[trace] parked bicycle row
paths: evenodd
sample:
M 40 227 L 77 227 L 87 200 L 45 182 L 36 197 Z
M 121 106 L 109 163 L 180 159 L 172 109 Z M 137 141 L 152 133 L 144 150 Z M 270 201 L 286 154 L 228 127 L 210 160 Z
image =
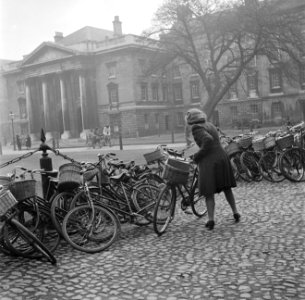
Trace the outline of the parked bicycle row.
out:
M 168 216 L 160 214 L 160 206 L 165 212 L 168 208 L 159 201 L 159 212 L 154 209 L 161 190 L 167 186 L 165 182 L 182 185 L 179 190 L 183 198 L 181 204 L 183 209 L 192 204 L 194 212 L 201 216 L 197 211 L 194 202 L 195 195 L 194 180 L 197 175 L 194 171 L 191 186 L 189 182 L 191 161 L 187 162 L 183 157 L 183 151 L 177 151 L 161 145 L 157 150 L 146 155 L 147 165 L 137 165 L 134 161 L 126 162 L 119 161 L 113 153 L 98 155 L 98 161 L 94 163 L 84 162 L 73 162 L 60 166 L 57 179 L 53 177 L 55 173 L 42 170 L 30 170 L 20 167 L 15 168 L 10 176 L 0 176 L 1 184 L 3 188 L 0 194 L 0 213 L 2 224 L 0 236 L 0 250 L 6 254 L 34 258 L 46 257 L 52 264 L 57 263 L 53 253 L 63 237 L 73 247 L 83 252 L 94 253 L 106 249 L 113 244 L 119 236 L 122 224 L 127 222 L 139 226 L 144 226 L 154 223 L 154 230 L 160 235 L 159 225 L 163 226 L 168 225 Z M 42 197 L 37 194 L 37 175 L 49 175 L 49 183 L 47 193 Z
M 269 132 L 265 136 L 252 134 L 243 135 L 232 137 L 222 136 L 221 139 L 224 147 L 229 155 L 234 171 L 235 178 L 247 181 L 261 181 L 263 178 L 272 182 L 280 182 L 286 179 L 296 182 L 300 181 L 304 179 L 305 161 L 305 123 L 302 122 L 284 131 Z

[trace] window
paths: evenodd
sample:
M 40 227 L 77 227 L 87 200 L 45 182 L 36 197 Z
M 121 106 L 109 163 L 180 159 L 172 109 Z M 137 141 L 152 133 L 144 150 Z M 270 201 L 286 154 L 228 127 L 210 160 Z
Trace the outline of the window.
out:
M 237 86 L 237 84 L 233 84 L 229 90 L 228 95 L 229 93 L 228 97 L 229 99 L 234 100 L 238 99 Z
M 173 89 L 174 101 L 182 101 L 183 97 L 182 99 L 182 83 L 176 83 L 173 85 Z
M 176 78 L 180 78 L 181 76 L 180 67 L 177 65 L 173 67 L 173 77 Z
M 250 106 L 250 110 L 252 114 L 257 114 L 258 112 L 258 105 L 256 104 L 251 104 Z
M 112 83 L 108 85 L 109 102 L 111 104 L 117 104 L 119 102 L 118 91 L 118 86 L 119 85 L 115 84 Z
M 108 63 L 107 66 L 108 74 L 108 78 L 111 79 L 116 78 L 116 63 L 114 62 L 112 63 Z
M 258 93 L 257 89 L 258 81 L 257 73 L 252 73 L 247 75 L 247 80 L 248 96 L 252 98 L 257 97 Z
M 144 127 L 146 131 L 149 127 L 148 119 L 148 115 L 146 113 L 144 116 Z
M 282 111 L 282 106 L 281 102 L 276 102 L 272 103 L 272 112 L 276 114 L 280 114 Z
M 27 117 L 26 103 L 26 99 L 22 98 L 19 98 L 18 101 L 19 105 L 19 109 L 20 119 L 26 119 Z
M 281 72 L 279 68 L 274 68 L 276 69 L 270 69 L 269 71 L 270 87 L 270 91 L 271 93 L 275 93 L 282 92 L 282 77 Z
M 167 84 L 163 84 L 162 87 L 162 97 L 164 102 L 167 102 L 168 100 L 168 86 Z
M 237 106 L 231 106 L 230 109 L 232 118 L 234 119 L 235 118 L 238 116 L 238 111 Z
M 305 64 L 304 64 L 300 66 L 300 85 L 302 90 L 305 90 Z
M 191 93 L 191 99 L 196 99 L 200 98 L 199 89 L 199 81 L 193 81 L 190 83 Z
M 22 94 L 24 93 L 25 89 L 25 85 L 24 81 L 18 81 L 17 84 L 18 92 Z
M 180 126 L 184 126 L 184 122 L 185 124 L 184 120 L 184 116 L 183 112 L 178 112 L 177 115 L 177 125 Z
M 157 112 L 155 115 L 155 124 L 157 129 L 159 129 L 159 115 Z
M 148 90 L 147 83 L 142 83 L 141 86 L 141 100 L 143 101 L 148 100 Z
M 152 84 L 152 100 L 155 101 L 159 101 L 159 94 L 158 92 L 159 88 L 158 84 Z

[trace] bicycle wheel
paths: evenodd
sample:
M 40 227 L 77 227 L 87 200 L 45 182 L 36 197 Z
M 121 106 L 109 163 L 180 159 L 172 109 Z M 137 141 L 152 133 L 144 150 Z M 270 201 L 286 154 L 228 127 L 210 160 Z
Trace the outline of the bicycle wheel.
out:
M 95 253 L 106 249 L 111 246 L 116 239 L 120 231 L 120 225 L 116 215 L 110 210 L 104 207 L 98 205 L 94 205 L 94 209 L 88 205 L 82 205 L 74 208 L 68 212 L 63 221 L 63 234 L 67 242 L 76 249 L 88 253 Z
M 243 169 L 246 170 L 248 177 L 257 182 L 261 181 L 263 177 L 262 176 L 258 162 L 259 160 L 258 156 L 253 152 L 251 151 L 245 151 L 241 154 L 240 158 L 241 164 Z
M 280 169 L 282 173 L 285 177 L 291 181 L 295 182 L 299 182 L 303 179 L 304 175 L 305 159 L 305 150 L 300 148 L 291 148 L 282 153 L 282 154 L 280 158 Z
M 153 220 L 153 213 L 157 197 L 158 197 L 159 189 L 157 186 L 148 184 L 142 184 L 136 187 L 135 187 L 131 198 L 137 213 L 142 216 L 136 217 L 135 224 L 141 226 L 147 225 L 151 223 Z
M 172 186 L 167 184 L 164 187 L 160 192 L 157 201 L 155 205 L 153 217 L 153 224 L 154 230 L 158 235 L 162 235 L 166 230 L 169 224 L 172 220 L 174 216 L 176 201 L 176 191 L 175 187 Z
M 193 213 L 198 217 L 202 217 L 202 216 L 206 215 L 207 211 L 206 203 L 205 201 L 205 197 L 199 195 L 198 179 L 196 179 L 194 183 L 190 192 L 190 202 Z
M 31 248 L 36 251 L 42 256 L 44 257 L 53 264 L 56 264 L 56 259 L 54 256 L 47 248 L 34 234 L 18 221 L 14 219 L 10 219 L 6 224 L 5 228 L 10 230 L 4 230 L 4 237 L 5 243 L 9 249 L 13 252 L 24 256 L 24 254 L 21 250 L 22 248 L 27 249 Z M 15 235 L 18 236 L 18 243 L 15 239 L 13 244 L 9 232 L 14 231 L 18 234 Z M 17 251 L 16 245 L 19 247 Z
M 70 192 L 62 192 L 58 194 L 52 199 L 50 210 L 51 218 L 51 219 L 57 231 L 62 235 L 62 223 L 65 216 L 70 209 L 70 207 L 72 200 L 74 196 L 74 193 Z
M 242 179 L 247 182 L 251 182 L 252 180 L 246 168 L 243 167 L 241 163 L 241 156 L 242 152 L 237 152 L 239 153 L 236 153 L 230 157 L 230 161 L 233 168 L 235 179 L 241 178 Z
M 263 178 L 271 182 L 280 182 L 284 180 L 285 176 L 281 173 L 280 169 L 279 164 L 280 153 L 275 151 L 269 151 L 265 153 L 264 153 L 259 162 L 259 164 Z

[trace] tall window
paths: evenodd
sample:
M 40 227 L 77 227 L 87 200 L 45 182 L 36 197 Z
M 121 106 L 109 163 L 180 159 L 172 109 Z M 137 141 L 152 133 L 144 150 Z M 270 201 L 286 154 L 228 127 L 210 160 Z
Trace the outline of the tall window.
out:
M 18 81 L 17 84 L 18 92 L 22 94 L 24 93 L 25 89 L 25 85 L 24 81 Z
M 109 63 L 105 66 L 107 66 L 108 76 L 109 80 L 110 79 L 116 78 L 117 72 L 116 67 L 117 69 L 116 62 L 111 62 L 113 63 Z
M 251 104 L 250 106 L 250 110 L 252 114 L 257 114 L 258 112 L 258 105 L 256 104 Z
M 252 73 L 247 75 L 247 80 L 248 96 L 252 98 L 258 96 L 258 78 L 257 73 Z
M 230 108 L 232 119 L 236 119 L 238 115 L 238 110 L 237 106 L 231 106 Z
M 155 124 L 157 129 L 159 129 L 159 113 L 155 113 Z
M 162 87 L 162 98 L 164 102 L 167 102 L 168 100 L 168 86 L 167 84 L 163 84 Z
M 144 101 L 148 100 L 148 90 L 147 83 L 142 83 L 141 86 L 141 100 Z
M 144 117 L 144 127 L 146 131 L 149 127 L 148 118 L 148 114 L 145 114 Z
M 278 68 L 273 68 L 275 69 L 270 69 L 269 71 L 270 87 L 270 91 L 271 93 L 275 93 L 282 92 L 282 77 L 281 70 Z
M 113 83 L 112 83 L 108 85 L 108 89 L 109 101 L 110 104 L 117 104 L 119 101 L 118 89 L 118 85 Z
M 20 119 L 26 119 L 27 117 L 26 103 L 26 99 L 22 98 L 19 98 L 18 101 L 19 105 L 19 109 Z
M 196 81 L 192 81 L 190 82 L 191 94 L 191 98 L 192 100 L 196 100 L 200 98 L 199 87 L 199 82 L 197 79 Z
M 180 67 L 177 65 L 173 67 L 173 77 L 176 78 L 180 78 L 181 76 Z
M 174 101 L 181 101 L 183 100 L 182 93 L 182 83 L 175 83 L 173 86 Z
M 154 83 L 153 85 L 152 83 L 152 100 L 155 101 L 159 101 L 159 91 L 158 93 L 159 88 L 158 84 Z
M 184 113 L 182 112 L 177 112 L 177 125 L 180 126 L 184 126 Z

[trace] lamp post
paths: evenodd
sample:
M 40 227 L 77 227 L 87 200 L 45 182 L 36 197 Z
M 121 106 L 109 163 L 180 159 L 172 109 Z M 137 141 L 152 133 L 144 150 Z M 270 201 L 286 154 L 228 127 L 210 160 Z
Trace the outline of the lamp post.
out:
M 9 116 L 11 120 L 12 124 L 12 128 L 13 142 L 14 152 L 16 149 L 15 139 L 14 124 L 14 120 L 15 114 L 12 112 L 10 112 Z

